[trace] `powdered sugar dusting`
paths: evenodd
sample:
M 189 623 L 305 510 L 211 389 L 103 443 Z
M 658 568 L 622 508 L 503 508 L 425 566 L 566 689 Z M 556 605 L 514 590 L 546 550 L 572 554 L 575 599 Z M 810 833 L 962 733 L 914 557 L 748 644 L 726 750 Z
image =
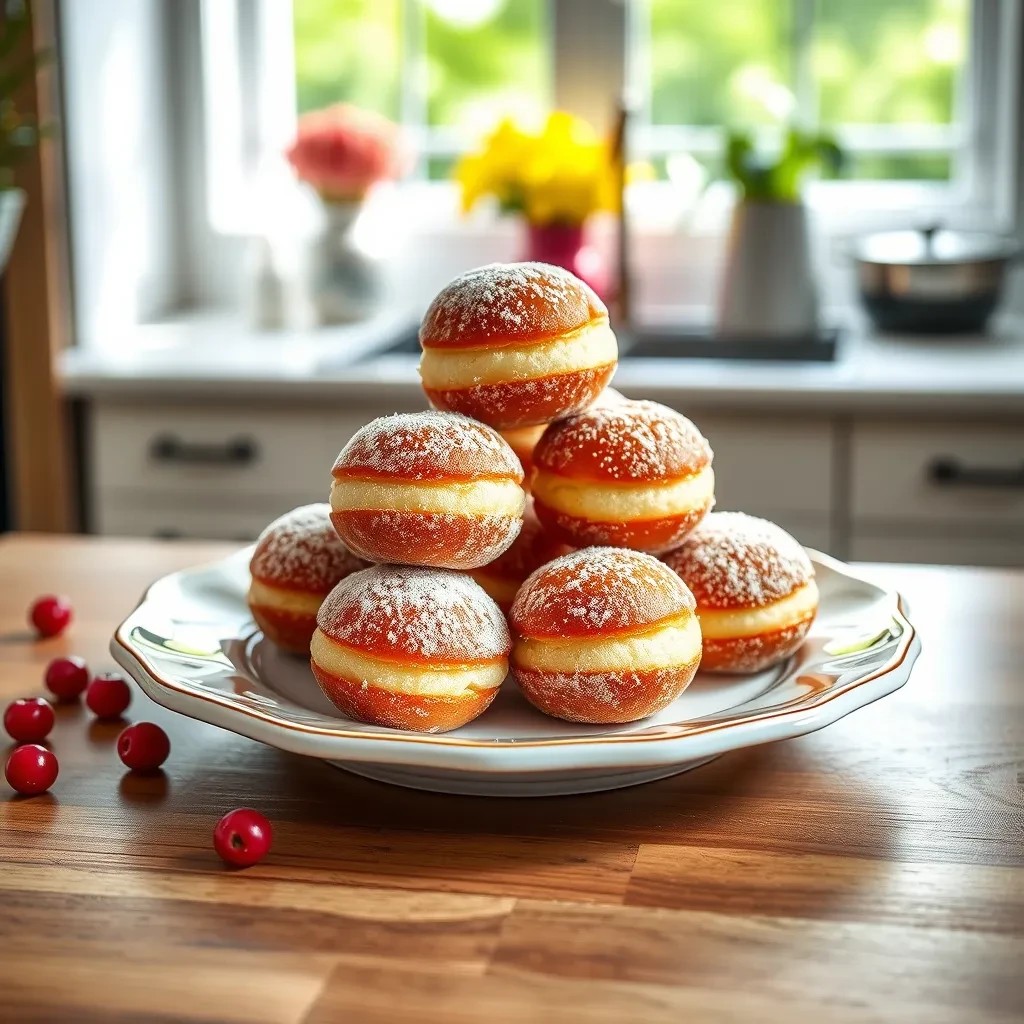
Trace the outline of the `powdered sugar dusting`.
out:
M 677 575 L 652 556 L 625 548 L 589 547 L 559 557 L 531 574 L 520 589 L 510 613 L 513 625 L 521 635 L 532 637 L 587 636 L 652 625 L 696 606 L 693 596 Z
M 761 607 L 785 597 L 814 577 L 813 565 L 801 545 L 788 533 L 769 521 L 737 512 L 716 512 L 708 515 L 684 540 L 679 548 L 664 556 L 664 560 L 691 588 L 701 608 Z
M 711 463 L 713 456 L 709 443 L 690 420 L 664 405 L 647 401 L 624 401 L 619 403 L 599 404 L 554 424 L 545 432 L 534 451 L 535 466 L 562 475 L 620 482 L 638 482 L 668 480 L 692 475 Z
M 507 442 L 492 428 L 460 414 L 433 410 L 413 413 L 398 413 L 375 419 L 357 432 L 339 454 L 333 470 L 335 476 L 350 476 L 365 473 L 375 476 L 400 478 L 404 480 L 469 479 L 507 477 L 522 482 L 522 466 Z
M 447 662 L 486 660 L 507 656 L 511 642 L 506 622 L 499 608 L 475 581 L 464 573 L 449 570 L 395 565 L 377 565 L 347 577 L 335 587 L 320 608 L 317 624 L 326 635 L 342 643 L 377 654 Z
M 369 564 L 349 550 L 336 533 L 330 519 L 330 506 L 324 502 L 295 508 L 268 525 L 258 539 L 250 565 L 252 576 L 267 584 L 325 594 L 344 576 L 364 568 Z
M 499 384 L 480 384 L 460 389 L 439 390 L 424 388 L 434 406 L 451 409 L 480 419 L 499 429 L 538 425 L 588 407 L 594 401 L 594 396 L 615 373 L 616 363 L 605 366 L 526 380 L 507 381 Z
M 811 617 L 803 621 L 766 634 L 722 639 L 704 638 L 702 669 L 715 672 L 753 672 L 760 671 L 787 658 L 799 648 L 810 627 Z
M 524 670 L 513 663 L 512 673 L 527 699 L 546 712 L 569 721 L 604 723 L 634 721 L 658 712 L 671 704 L 688 685 L 696 671 L 696 659 L 692 663 L 671 667 L 640 671 L 628 670 L 595 672 L 591 671 L 561 672 Z
M 496 344 L 549 337 L 584 326 L 596 316 L 607 316 L 607 308 L 586 284 L 564 269 L 543 263 L 488 264 L 456 277 L 433 300 L 423 320 L 420 336 L 424 346 L 462 345 L 474 342 Z
M 499 514 L 464 516 L 448 513 L 428 513 L 380 509 L 351 511 L 338 516 L 339 529 L 353 549 L 373 561 L 445 567 L 465 570 L 477 568 L 495 559 L 511 545 L 521 530 L 522 521 L 519 517 Z

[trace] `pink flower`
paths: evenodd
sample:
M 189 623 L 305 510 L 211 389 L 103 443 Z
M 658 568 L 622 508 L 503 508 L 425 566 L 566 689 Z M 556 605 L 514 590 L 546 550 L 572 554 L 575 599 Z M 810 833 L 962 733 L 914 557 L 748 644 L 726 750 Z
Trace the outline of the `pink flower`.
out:
M 299 119 L 296 139 L 288 149 L 286 155 L 298 178 L 314 187 L 326 201 L 361 198 L 374 182 L 399 176 L 404 169 L 405 159 L 398 126 L 382 116 L 347 104 L 338 104 L 327 108 L 302 115 Z

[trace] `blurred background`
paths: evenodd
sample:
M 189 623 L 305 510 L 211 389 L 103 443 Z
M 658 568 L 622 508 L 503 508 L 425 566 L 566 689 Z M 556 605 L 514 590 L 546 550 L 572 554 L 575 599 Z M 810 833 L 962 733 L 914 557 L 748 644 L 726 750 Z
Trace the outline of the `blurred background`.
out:
M 1015 0 L 272 0 L 0 0 L 0 266 L 3 270 L 4 392 L 2 528 L 246 539 L 293 504 L 323 499 L 332 458 L 356 428 L 382 412 L 423 407 L 416 371 L 416 326 L 432 295 L 456 273 L 487 262 L 530 258 L 563 264 L 589 281 L 608 303 L 624 355 L 615 385 L 630 397 L 652 397 L 691 415 L 715 447 L 720 505 L 774 518 L 808 544 L 854 559 L 1024 565 L 1024 175 L 1024 14 Z

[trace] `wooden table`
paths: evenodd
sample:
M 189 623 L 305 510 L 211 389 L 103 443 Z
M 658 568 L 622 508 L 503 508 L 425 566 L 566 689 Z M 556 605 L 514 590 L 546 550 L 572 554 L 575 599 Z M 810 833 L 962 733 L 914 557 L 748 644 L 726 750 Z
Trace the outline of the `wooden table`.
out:
M 62 770 L 51 796 L 10 800 L 0 781 L 0 1021 L 24 1021 L 464 1022 L 793 1021 L 1020 1022 L 1024 1013 L 1024 573 L 890 566 L 875 571 L 906 594 L 925 649 L 905 689 L 815 735 L 730 755 L 681 777 L 609 794 L 521 801 L 434 796 L 374 783 L 165 712 L 138 693 L 129 716 L 164 724 L 174 745 L 165 775 L 144 779 L 124 773 L 113 748 L 119 725 L 96 724 L 82 706 L 61 706 L 52 739 Z M 0 699 L 40 693 L 43 667 L 56 654 L 79 651 L 95 669 L 110 667 L 107 638 L 152 577 L 226 552 L 224 546 L 18 537 L 0 539 Z M 243 873 L 223 870 L 211 849 L 211 828 L 224 810 L 252 804 L 273 818 L 276 846 L 268 861 Z M 69 593 L 78 617 L 65 638 L 35 643 L 24 629 L 25 608 L 38 592 Z

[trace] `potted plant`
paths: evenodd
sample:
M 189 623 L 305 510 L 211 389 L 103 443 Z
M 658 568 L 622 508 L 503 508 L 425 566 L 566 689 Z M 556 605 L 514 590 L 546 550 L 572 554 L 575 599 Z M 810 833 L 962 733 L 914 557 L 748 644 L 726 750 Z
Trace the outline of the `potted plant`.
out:
M 27 58 L 21 53 L 30 27 L 27 9 L 24 3 L 7 1 L 0 9 L 0 273 L 4 271 L 16 235 L 25 201 L 25 192 L 15 186 L 14 167 L 38 142 L 44 131 L 35 121 L 21 114 L 14 98 L 15 90 L 33 75 L 46 54 L 42 52 L 31 52 Z
M 758 152 L 750 132 L 733 131 L 728 134 L 725 155 L 726 171 L 738 188 L 738 201 L 733 212 L 716 320 L 717 333 L 734 335 L 795 336 L 813 334 L 818 328 L 818 301 L 811 259 L 807 215 L 801 196 L 803 180 L 813 168 L 841 169 L 842 154 L 834 139 L 827 134 L 805 132 L 792 127 L 786 131 L 779 153 L 770 157 Z
M 524 258 L 563 266 L 587 282 L 600 295 L 607 298 L 609 276 L 598 253 L 586 243 L 585 228 L 590 217 L 601 210 L 616 210 L 618 202 L 617 178 L 611 149 L 585 121 L 558 110 L 550 114 L 540 131 L 523 130 L 510 119 L 502 120 L 477 151 L 465 155 L 458 163 L 453 174 L 461 189 L 463 212 L 467 212 L 486 196 L 495 199 L 500 212 L 521 215 L 526 223 Z
M 381 115 L 347 104 L 340 104 L 304 114 L 298 121 L 297 134 L 286 154 L 297 178 L 311 187 L 319 198 L 323 214 L 322 229 L 313 247 L 311 297 L 319 323 L 326 325 L 357 321 L 373 314 L 380 302 L 381 285 L 378 264 L 356 243 L 352 232 L 370 191 L 378 182 L 399 177 L 405 165 L 405 154 L 398 126 Z

